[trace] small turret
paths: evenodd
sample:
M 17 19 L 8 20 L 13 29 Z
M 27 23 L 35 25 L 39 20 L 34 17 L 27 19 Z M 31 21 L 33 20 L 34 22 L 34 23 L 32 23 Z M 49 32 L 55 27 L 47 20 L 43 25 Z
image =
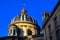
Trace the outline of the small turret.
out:
M 43 26 L 48 19 L 49 19 L 50 15 L 50 13 L 48 12 L 43 12 L 42 16 L 43 14 L 42 18 L 43 24 Z

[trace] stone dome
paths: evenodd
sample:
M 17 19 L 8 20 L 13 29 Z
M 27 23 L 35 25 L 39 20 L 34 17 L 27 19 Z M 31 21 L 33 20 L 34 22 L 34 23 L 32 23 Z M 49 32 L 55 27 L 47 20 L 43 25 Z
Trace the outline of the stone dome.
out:
M 27 11 L 24 9 L 23 8 L 20 15 L 18 15 L 12 19 L 11 23 L 14 22 L 23 22 L 21 21 L 26 22 L 30 22 L 36 24 L 37 24 L 37 21 L 33 18 L 28 15 L 27 16 Z
M 20 37 L 25 36 L 38 35 L 40 34 L 40 28 L 38 24 L 35 19 L 28 15 L 27 16 L 27 11 L 24 9 L 22 9 L 21 14 L 16 16 L 12 19 L 10 24 L 9 25 L 8 29 L 9 31 L 8 35 L 11 36 L 22 36 Z

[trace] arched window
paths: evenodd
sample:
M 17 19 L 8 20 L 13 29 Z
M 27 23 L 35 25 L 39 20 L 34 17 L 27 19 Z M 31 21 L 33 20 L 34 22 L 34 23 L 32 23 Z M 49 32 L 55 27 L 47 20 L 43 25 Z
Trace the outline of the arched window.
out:
M 28 28 L 27 33 L 28 35 L 32 35 L 32 31 L 29 29 Z
M 23 36 L 23 30 L 21 29 L 17 29 L 17 36 Z
M 15 35 L 15 30 L 13 30 L 13 35 Z
M 20 30 L 18 28 L 17 33 L 18 37 L 20 34 Z
M 17 26 L 13 24 L 9 26 L 11 27 L 9 28 L 13 28 L 10 30 L 9 31 L 9 35 L 17 35 Z
M 9 30 L 9 37 L 12 33 L 12 30 Z

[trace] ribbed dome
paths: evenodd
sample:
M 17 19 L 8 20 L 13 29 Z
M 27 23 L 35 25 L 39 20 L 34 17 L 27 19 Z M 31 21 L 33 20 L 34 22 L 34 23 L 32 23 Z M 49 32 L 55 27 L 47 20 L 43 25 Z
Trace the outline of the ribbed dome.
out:
M 29 22 L 36 24 L 37 24 L 36 20 L 35 20 L 31 17 L 28 15 L 27 16 L 27 12 L 24 8 L 23 10 L 22 8 L 21 15 L 17 15 L 17 16 L 13 18 L 11 22 L 16 22 L 20 21 Z

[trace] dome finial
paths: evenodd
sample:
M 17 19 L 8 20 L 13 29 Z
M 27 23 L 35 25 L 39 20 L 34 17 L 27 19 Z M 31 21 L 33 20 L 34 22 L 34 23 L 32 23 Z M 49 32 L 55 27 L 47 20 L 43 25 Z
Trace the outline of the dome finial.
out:
M 23 8 L 22 11 L 23 16 L 25 13 L 26 15 L 27 10 L 26 12 L 25 8 Z

